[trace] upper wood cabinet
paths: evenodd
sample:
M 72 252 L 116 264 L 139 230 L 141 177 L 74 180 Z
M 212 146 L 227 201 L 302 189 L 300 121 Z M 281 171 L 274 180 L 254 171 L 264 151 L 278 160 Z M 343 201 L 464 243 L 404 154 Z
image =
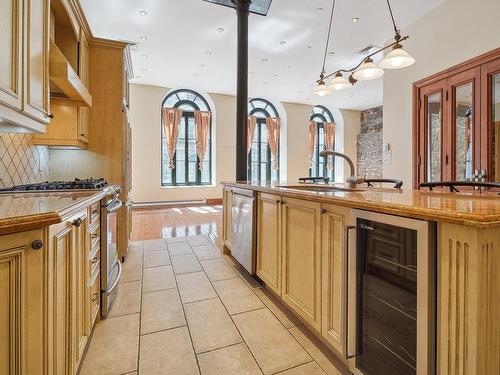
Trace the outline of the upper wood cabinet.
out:
M 33 246 L 35 241 L 44 241 L 44 234 L 42 230 L 36 230 L 14 234 L 0 236 L 0 349 L 3 357 L 0 363 L 0 374 L 26 374 L 41 375 L 46 373 L 46 363 L 45 359 L 47 344 L 47 335 L 45 323 L 47 319 L 47 307 L 44 297 L 47 286 L 45 265 L 47 261 L 47 248 L 41 243 L 41 247 Z
M 44 131 L 45 125 L 49 123 L 49 104 L 49 0 L 0 0 L 1 13 L 0 18 L 1 31 L 0 36 L 0 46 L 2 50 L 0 57 L 0 116 L 4 121 L 3 128 L 9 127 L 9 131 L 15 131 L 21 127 L 38 132 Z
M 321 222 L 320 203 L 288 198 L 282 198 L 281 240 L 282 254 L 282 287 L 281 294 L 284 302 L 300 315 L 308 324 L 319 332 L 321 331 Z
M 257 250 L 256 273 L 274 293 L 281 296 L 281 274 L 282 270 L 281 249 L 281 201 L 279 196 L 269 194 L 259 193 L 257 213 L 258 214 L 257 225 Z
M 500 48 L 415 83 L 413 87 L 414 93 L 414 176 L 415 186 L 426 181 L 472 180 L 477 171 L 486 173 L 486 181 L 500 181 L 500 137 Z

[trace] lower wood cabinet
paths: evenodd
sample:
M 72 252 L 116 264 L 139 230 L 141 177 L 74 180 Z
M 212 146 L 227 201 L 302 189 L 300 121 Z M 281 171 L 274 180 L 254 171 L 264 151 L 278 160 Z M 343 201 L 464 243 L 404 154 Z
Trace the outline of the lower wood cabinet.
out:
M 321 332 L 321 207 L 320 203 L 288 198 L 282 198 L 281 202 L 282 208 L 281 230 L 282 238 L 281 248 L 282 254 L 282 286 L 281 295 L 284 302 L 288 305 L 316 330 Z
M 257 276 L 265 282 L 266 286 L 281 297 L 281 205 L 281 201 L 279 196 L 261 193 L 259 195 L 257 213 L 258 217 L 257 222 L 257 253 L 256 270 Z
M 346 255 L 344 232 L 344 227 L 349 221 L 349 209 L 339 206 L 323 205 L 321 228 L 322 234 L 322 252 L 321 259 L 322 267 L 322 315 L 321 332 L 323 337 L 340 353 L 344 353 L 344 343 L 346 338 L 345 325 L 344 323 L 347 318 L 345 315 L 346 293 Z
M 0 236 L 0 374 L 31 374 L 36 375 L 47 374 L 47 364 L 45 360 L 47 352 L 47 334 L 45 322 L 47 321 L 47 307 L 45 300 L 47 284 L 45 268 L 47 261 L 47 248 L 43 245 L 44 233 L 42 229 L 14 234 Z

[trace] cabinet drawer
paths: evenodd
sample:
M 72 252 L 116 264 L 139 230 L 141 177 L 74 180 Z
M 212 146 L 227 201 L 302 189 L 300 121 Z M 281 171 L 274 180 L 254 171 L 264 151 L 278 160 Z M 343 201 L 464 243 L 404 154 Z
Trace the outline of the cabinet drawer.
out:
M 100 215 L 100 202 L 96 202 L 96 203 L 90 206 L 89 210 L 90 224 L 92 224 L 99 221 Z
M 100 305 L 100 276 L 99 278 L 100 273 L 97 271 L 91 280 L 90 289 L 90 297 L 89 295 L 90 301 L 90 328 L 92 328 L 95 323 L 97 317 L 99 313 Z

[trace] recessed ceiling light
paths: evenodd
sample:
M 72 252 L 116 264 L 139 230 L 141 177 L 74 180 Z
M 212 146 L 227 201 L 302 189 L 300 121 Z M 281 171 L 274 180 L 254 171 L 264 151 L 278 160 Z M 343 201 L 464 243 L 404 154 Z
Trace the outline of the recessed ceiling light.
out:
M 220 33 L 221 33 L 225 31 L 225 29 L 221 27 L 216 30 Z
M 147 16 L 148 14 L 149 13 L 143 10 L 142 10 L 138 12 L 140 13 L 139 14 L 142 16 Z
M 143 78 L 139 75 L 135 75 L 137 76 L 134 78 L 139 78 L 137 79 Z
M 292 65 L 286 65 L 286 69 L 290 70 L 292 67 Z
M 207 51 L 204 53 L 208 56 L 209 56 L 213 53 L 211 51 Z
M 285 45 L 288 43 L 285 41 L 280 41 L 280 45 Z
M 203 67 L 201 68 L 205 67 L 205 64 L 200 64 L 200 67 Z
M 328 53 L 329 56 L 333 56 L 335 53 L 332 51 Z
M 142 58 L 146 58 L 149 57 L 145 54 L 141 55 Z
M 308 45 L 310 46 L 307 46 L 308 49 L 312 49 L 312 46 Z
M 316 8 L 316 11 L 320 11 L 320 12 L 324 11 L 324 8 L 320 7 Z
M 262 58 L 261 61 L 265 63 L 269 61 L 267 58 Z
M 264 82 L 264 85 L 267 85 L 268 83 L 269 82 Z
M 352 17 L 352 22 L 355 23 L 359 21 L 359 18 L 358 17 L 354 17 L 353 19 Z
M 149 71 L 145 68 L 140 69 L 144 72 L 145 72 Z
M 199 74 L 197 73 L 194 74 L 195 77 L 199 77 Z
M 146 41 L 149 39 L 145 36 L 141 36 L 140 38 L 142 41 Z
M 273 76 L 274 78 L 278 78 L 280 76 L 278 74 L 274 74 Z

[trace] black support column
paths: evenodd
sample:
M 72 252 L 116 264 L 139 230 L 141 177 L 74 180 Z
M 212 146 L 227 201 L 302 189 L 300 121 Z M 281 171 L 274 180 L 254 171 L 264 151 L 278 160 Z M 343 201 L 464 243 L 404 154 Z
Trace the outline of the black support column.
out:
M 236 107 L 236 181 L 247 181 L 247 128 L 248 106 L 248 27 L 249 11 L 251 0 L 233 0 L 237 14 L 237 84 Z

